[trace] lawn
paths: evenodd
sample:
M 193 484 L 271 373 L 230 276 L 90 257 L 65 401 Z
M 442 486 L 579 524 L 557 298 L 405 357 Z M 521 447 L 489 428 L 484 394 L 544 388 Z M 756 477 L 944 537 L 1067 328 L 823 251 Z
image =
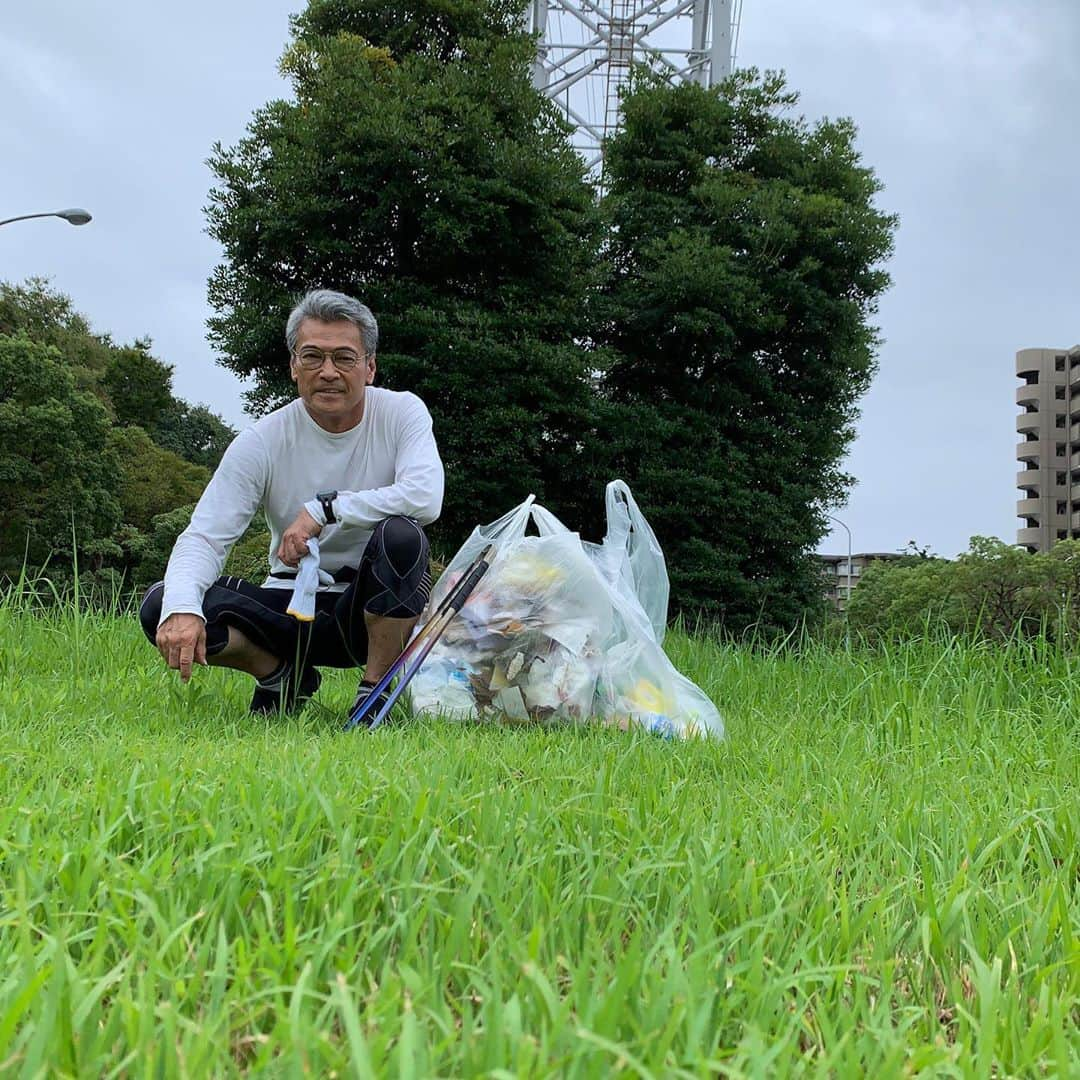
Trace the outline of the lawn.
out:
M 29 612 L 10 602 L 0 611 L 0 1076 L 472 1076 L 1077 1075 L 1080 1069 L 1080 662 L 1045 646 L 992 649 L 937 640 L 872 654 L 837 646 L 756 652 L 674 634 L 668 652 L 719 704 L 729 732 L 724 743 L 673 743 L 606 730 L 503 730 L 430 722 L 344 736 L 337 731 L 354 682 L 335 672 L 299 720 L 249 718 L 244 677 L 200 668 L 187 688 L 166 671 L 130 618 Z

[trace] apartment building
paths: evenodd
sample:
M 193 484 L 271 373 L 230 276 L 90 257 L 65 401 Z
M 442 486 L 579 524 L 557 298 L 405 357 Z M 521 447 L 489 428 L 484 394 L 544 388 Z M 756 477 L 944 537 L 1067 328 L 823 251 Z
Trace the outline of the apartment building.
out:
M 858 585 L 861 575 L 869 564 L 876 561 L 893 560 L 901 557 L 900 553 L 864 552 L 851 555 L 850 577 L 848 573 L 848 555 L 819 554 L 817 558 L 822 565 L 826 596 L 832 606 L 839 611 L 843 611 L 853 589 Z
M 1080 536 L 1080 348 L 1080 344 L 1070 349 L 1023 349 L 1016 353 L 1016 374 L 1023 384 L 1016 389 L 1016 401 L 1023 411 L 1017 416 L 1016 425 L 1020 440 L 1015 454 L 1020 464 L 1016 482 L 1022 496 L 1017 501 L 1017 516 L 1021 519 L 1016 542 L 1032 553 L 1048 550 L 1059 540 Z

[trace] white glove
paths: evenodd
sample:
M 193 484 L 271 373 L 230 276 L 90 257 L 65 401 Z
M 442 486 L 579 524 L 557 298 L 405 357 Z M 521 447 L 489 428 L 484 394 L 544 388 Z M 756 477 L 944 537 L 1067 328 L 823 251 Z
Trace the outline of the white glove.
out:
M 319 540 L 313 536 L 306 541 L 309 553 L 300 559 L 294 590 L 286 612 L 300 621 L 309 622 L 314 620 L 316 592 L 319 584 L 331 585 L 335 582 L 333 576 L 320 568 Z

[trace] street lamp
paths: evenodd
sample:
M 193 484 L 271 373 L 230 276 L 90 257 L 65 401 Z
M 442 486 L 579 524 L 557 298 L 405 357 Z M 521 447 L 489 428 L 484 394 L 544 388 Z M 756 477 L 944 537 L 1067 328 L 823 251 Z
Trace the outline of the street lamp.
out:
M 57 211 L 31 214 L 14 217 L 0 221 L 0 226 L 16 221 L 46 217 L 59 217 L 74 225 L 84 225 L 92 220 L 91 214 L 83 208 L 69 208 Z
M 844 522 L 832 515 L 826 514 L 827 517 L 843 527 L 847 533 L 848 539 L 847 572 L 847 578 L 846 601 L 850 602 L 852 587 L 852 537 L 851 530 Z

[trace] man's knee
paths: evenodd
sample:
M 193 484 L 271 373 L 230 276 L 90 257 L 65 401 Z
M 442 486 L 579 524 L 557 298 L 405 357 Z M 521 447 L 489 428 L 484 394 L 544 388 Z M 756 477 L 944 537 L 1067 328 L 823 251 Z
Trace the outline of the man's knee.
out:
M 377 529 L 383 551 L 394 567 L 401 573 L 406 573 L 421 560 L 426 561 L 428 557 L 428 540 L 421 526 L 412 518 L 401 516 L 392 516 L 380 522 Z
M 412 518 L 397 516 L 382 520 L 376 528 L 369 554 L 370 560 L 364 599 L 364 610 L 367 614 L 397 618 L 415 618 L 423 609 L 431 588 L 428 540 L 421 526 Z
M 147 591 L 141 603 L 139 610 L 139 620 L 143 630 L 151 644 L 156 644 L 157 629 L 160 618 L 163 600 L 164 582 L 160 581 L 152 585 Z

